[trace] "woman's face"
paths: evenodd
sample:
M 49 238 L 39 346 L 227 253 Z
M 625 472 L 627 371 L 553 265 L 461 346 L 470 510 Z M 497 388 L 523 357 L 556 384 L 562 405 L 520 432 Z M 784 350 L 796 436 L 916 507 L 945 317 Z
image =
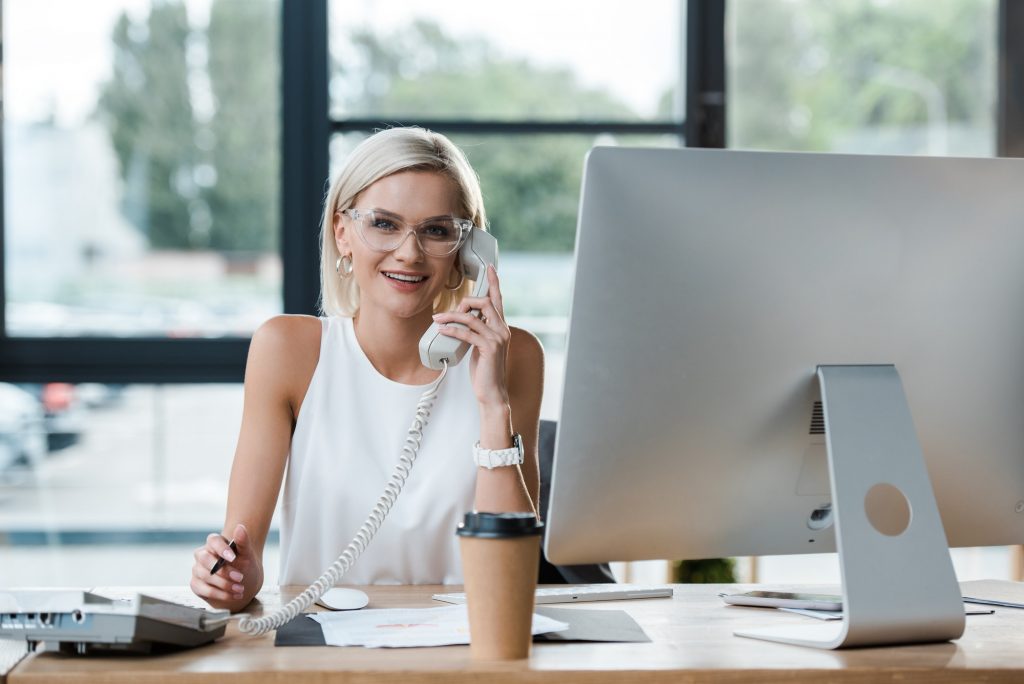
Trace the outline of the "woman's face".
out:
M 360 291 L 360 308 L 381 307 L 401 318 L 408 318 L 432 310 L 433 302 L 446 286 L 454 285 L 458 278 L 453 272 L 457 252 L 446 256 L 432 256 L 423 252 L 413 235 L 406 233 L 400 245 L 390 253 L 372 250 L 360 236 L 355 221 L 346 216 L 336 215 L 334 226 L 336 242 L 341 255 L 350 255 L 353 266 L 353 274 Z M 404 171 L 382 178 L 371 185 L 356 197 L 352 205 L 353 209 L 383 211 L 397 216 L 407 225 L 414 225 L 426 219 L 441 216 L 460 216 L 458 197 L 454 183 L 443 174 L 421 171 Z

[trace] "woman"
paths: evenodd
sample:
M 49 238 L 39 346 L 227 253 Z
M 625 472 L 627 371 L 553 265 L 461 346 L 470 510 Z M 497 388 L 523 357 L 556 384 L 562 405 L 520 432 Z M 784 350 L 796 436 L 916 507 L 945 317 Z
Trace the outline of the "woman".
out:
M 472 354 L 448 370 L 425 428 L 415 465 L 400 496 L 372 542 L 342 581 L 347 584 L 462 583 L 454 528 L 467 510 L 535 511 L 539 485 L 536 450 L 543 377 L 543 352 L 535 336 L 505 324 L 497 274 L 488 268 L 489 291 L 486 297 L 472 298 L 457 263 L 459 247 L 470 224 L 484 229 L 486 222 L 479 181 L 461 151 L 442 135 L 415 128 L 394 128 L 377 133 L 358 146 L 327 195 L 322 226 L 322 318 L 282 314 L 266 322 L 254 333 L 247 361 L 243 418 L 232 469 L 224 533 L 211 535 L 194 554 L 191 590 L 215 607 L 238 611 L 248 604 L 263 585 L 263 547 L 286 470 L 281 520 L 281 584 L 308 584 L 318 577 L 352 538 L 372 508 L 397 460 L 421 395 L 440 373 L 421 365 L 417 341 L 434 320 L 444 334 L 472 344 Z M 518 432 L 522 464 L 486 468 L 487 450 L 511 449 Z M 226 561 L 216 575 L 210 569 L 219 559 Z

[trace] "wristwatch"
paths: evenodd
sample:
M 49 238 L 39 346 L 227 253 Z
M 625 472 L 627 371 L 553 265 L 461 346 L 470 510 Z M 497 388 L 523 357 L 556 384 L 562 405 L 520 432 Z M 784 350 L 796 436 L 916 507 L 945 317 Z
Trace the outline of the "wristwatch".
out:
M 513 444 L 512 448 L 493 450 L 481 448 L 479 441 L 475 443 L 473 450 L 474 460 L 477 465 L 488 469 L 522 464 L 524 460 L 524 449 L 520 433 L 515 433 L 512 437 Z

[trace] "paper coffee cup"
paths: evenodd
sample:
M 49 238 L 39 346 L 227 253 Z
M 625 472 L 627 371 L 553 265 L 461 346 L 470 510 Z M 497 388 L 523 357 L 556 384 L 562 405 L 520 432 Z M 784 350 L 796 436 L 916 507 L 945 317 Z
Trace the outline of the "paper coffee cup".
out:
M 475 659 L 498 660 L 520 659 L 528 657 L 531 643 L 531 624 L 538 573 L 540 545 L 543 524 L 531 513 L 467 513 L 456 532 L 459 537 L 469 621 L 471 656 Z

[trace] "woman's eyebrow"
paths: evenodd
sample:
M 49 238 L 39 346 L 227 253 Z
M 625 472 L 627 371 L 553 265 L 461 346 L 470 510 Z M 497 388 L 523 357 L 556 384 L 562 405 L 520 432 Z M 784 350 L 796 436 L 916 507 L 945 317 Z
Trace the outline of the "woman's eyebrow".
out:
M 400 214 L 384 209 L 375 207 L 371 210 L 380 214 L 384 214 L 390 217 L 398 219 L 404 222 L 407 222 L 405 218 Z M 439 215 L 428 217 L 418 222 L 419 223 L 443 219 L 449 219 L 456 215 L 452 213 L 448 213 Z

